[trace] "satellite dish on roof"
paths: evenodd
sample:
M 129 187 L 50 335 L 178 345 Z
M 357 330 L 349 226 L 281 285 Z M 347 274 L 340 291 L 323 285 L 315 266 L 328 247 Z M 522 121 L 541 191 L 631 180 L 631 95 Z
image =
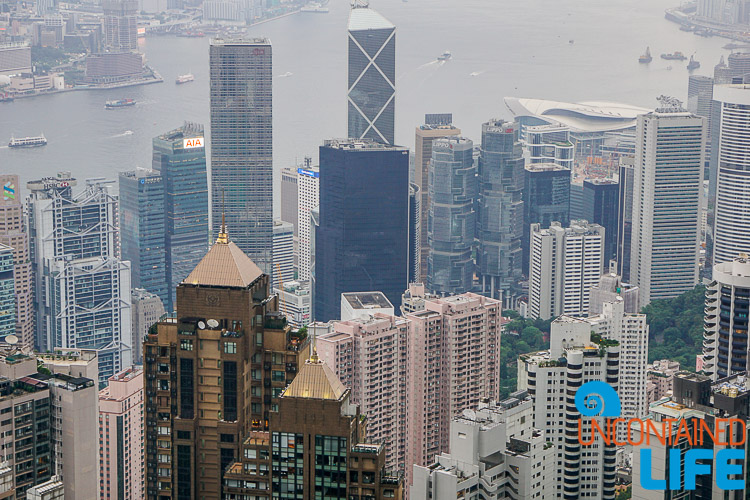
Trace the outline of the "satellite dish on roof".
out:
M 199 329 L 203 329 L 202 330 L 206 328 L 206 324 L 202 321 L 199 321 L 198 324 Z
M 219 326 L 219 322 L 217 320 L 213 319 L 209 319 L 208 318 L 207 323 L 210 328 L 215 328 Z
M 11 334 L 5 337 L 5 342 L 10 345 L 15 345 L 19 342 L 19 338 L 15 335 Z

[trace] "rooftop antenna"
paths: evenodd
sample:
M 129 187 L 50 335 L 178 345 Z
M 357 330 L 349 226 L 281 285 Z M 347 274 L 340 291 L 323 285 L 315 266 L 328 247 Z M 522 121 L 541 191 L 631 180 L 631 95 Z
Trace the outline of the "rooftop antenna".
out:
M 224 192 L 224 188 L 222 188 L 222 220 L 221 229 L 218 237 L 216 243 L 228 244 L 228 236 L 226 228 L 225 219 L 225 205 Z
M 311 345 L 311 351 L 312 353 L 310 357 L 310 362 L 313 363 L 318 363 L 320 360 L 317 353 L 316 336 L 317 329 L 313 328 L 313 333 Z

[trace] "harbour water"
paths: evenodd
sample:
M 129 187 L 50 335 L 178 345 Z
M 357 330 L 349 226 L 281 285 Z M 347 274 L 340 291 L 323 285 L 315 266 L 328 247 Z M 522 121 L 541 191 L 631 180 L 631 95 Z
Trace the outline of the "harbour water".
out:
M 657 54 L 679 51 L 702 62 L 696 73 L 710 75 L 724 50 L 725 39 L 696 37 L 664 19 L 664 8 L 673 7 L 676 0 L 508 0 L 371 0 L 371 5 L 397 26 L 397 67 L 396 142 L 413 148 L 413 131 L 427 113 L 453 112 L 455 124 L 469 137 L 478 142 L 481 123 L 493 117 L 511 118 L 502 101 L 505 96 L 533 97 L 565 101 L 617 101 L 653 108 L 657 95 L 665 94 L 686 99 L 688 73 L 683 62 L 661 60 Z M 0 104 L 0 172 L 18 172 L 23 182 L 69 169 L 77 178 L 116 177 L 117 172 L 151 164 L 151 137 L 192 120 L 209 126 L 208 38 L 169 37 L 150 37 L 141 42 L 149 64 L 161 74 L 165 83 L 111 90 L 70 92 Z M 323 140 L 346 134 L 346 30 L 349 1 L 329 1 L 330 14 L 300 13 L 251 28 L 248 35 L 270 37 L 274 49 L 274 162 L 276 171 L 310 155 L 317 160 L 317 149 Z M 50 141 L 45 148 L 8 149 L 8 138 L 42 134 Z M 104 101 L 133 97 L 138 105 L 114 110 L 105 110 Z M 638 64 L 638 57 L 649 45 L 655 60 L 648 65 Z M 195 74 L 195 82 L 176 86 L 175 77 L 187 73 Z M 448 49 L 453 59 L 439 63 L 436 58 Z

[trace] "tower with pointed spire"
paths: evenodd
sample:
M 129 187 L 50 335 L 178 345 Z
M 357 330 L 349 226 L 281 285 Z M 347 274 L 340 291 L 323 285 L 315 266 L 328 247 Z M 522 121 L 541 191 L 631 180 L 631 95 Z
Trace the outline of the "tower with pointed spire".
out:
M 291 329 L 278 309 L 278 297 L 269 295 L 269 277 L 230 239 L 226 221 L 222 216 L 221 230 L 213 246 L 176 290 L 176 315 L 153 326 L 144 342 L 144 358 L 147 432 L 146 439 L 147 498 L 222 498 L 222 475 L 228 465 L 239 459 L 243 440 L 254 432 L 268 429 L 271 410 L 277 407 L 280 395 L 309 356 L 309 345 L 303 335 Z

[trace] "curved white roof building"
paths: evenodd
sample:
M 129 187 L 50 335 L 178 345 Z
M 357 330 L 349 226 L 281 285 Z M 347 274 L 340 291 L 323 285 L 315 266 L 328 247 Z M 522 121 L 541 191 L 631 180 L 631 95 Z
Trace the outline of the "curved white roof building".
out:
M 570 128 L 571 132 L 587 132 L 591 133 L 615 131 L 636 127 L 636 116 L 650 112 L 653 110 L 626 104 L 602 101 L 592 101 L 577 103 L 570 103 L 540 99 L 507 97 L 503 99 L 507 107 L 515 117 L 534 117 L 550 123 L 560 123 Z

